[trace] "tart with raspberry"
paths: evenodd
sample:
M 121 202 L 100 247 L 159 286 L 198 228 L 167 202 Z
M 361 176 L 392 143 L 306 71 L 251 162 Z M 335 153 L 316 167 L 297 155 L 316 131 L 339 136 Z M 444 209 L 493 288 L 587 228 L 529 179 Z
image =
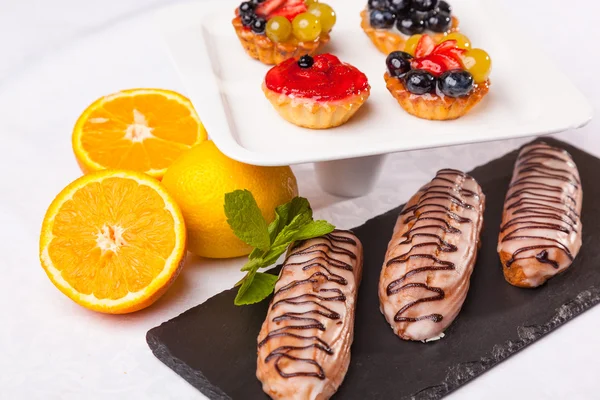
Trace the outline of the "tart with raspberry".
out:
M 336 127 L 344 124 L 353 116 L 366 101 L 370 94 L 370 87 L 366 75 L 350 64 L 342 63 L 336 56 L 329 54 L 322 54 L 314 57 L 307 55 L 303 56 L 298 59 L 289 59 L 274 67 L 267 73 L 263 85 L 263 91 L 278 113 L 286 120 L 298 126 L 313 129 L 326 129 Z
M 232 22 L 242 46 L 250 56 L 268 65 L 278 64 L 290 58 L 299 57 L 307 54 L 312 55 L 330 40 L 330 32 L 336 22 L 336 13 L 329 5 L 311 0 L 252 0 L 243 2 L 236 11 L 236 15 Z
M 394 51 L 407 51 L 411 46 L 413 51 L 417 43 L 408 40 L 412 35 L 429 34 L 437 44 L 447 35 L 459 31 L 459 20 L 452 13 L 452 7 L 445 0 L 369 0 L 366 8 L 361 14 L 361 26 L 376 47 L 386 55 Z
M 450 120 L 462 117 L 478 104 L 489 91 L 490 84 L 491 60 L 488 54 L 482 49 L 469 49 L 461 48 L 456 40 L 447 40 L 437 45 L 429 35 L 420 37 L 414 56 L 402 51 L 392 52 L 387 58 L 387 71 L 384 76 L 388 89 L 404 110 L 417 117 L 430 120 Z

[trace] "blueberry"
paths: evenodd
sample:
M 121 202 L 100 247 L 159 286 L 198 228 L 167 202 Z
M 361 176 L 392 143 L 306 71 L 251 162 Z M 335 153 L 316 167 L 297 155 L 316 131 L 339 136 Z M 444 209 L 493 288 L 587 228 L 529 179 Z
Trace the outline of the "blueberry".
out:
M 452 24 L 452 19 L 449 13 L 441 12 L 431 12 L 426 20 L 426 24 L 428 29 L 434 32 L 442 33 L 447 31 L 451 28 Z
M 410 17 L 413 15 L 414 11 L 414 9 L 410 8 L 405 8 L 407 9 L 400 10 L 396 12 L 397 20 L 398 20 Z
M 438 4 L 438 0 L 413 0 L 413 6 L 416 10 L 421 11 L 430 11 L 434 10 L 437 6 Z
M 298 60 L 298 64 L 300 67 L 301 68 L 306 69 L 312 67 L 314 63 L 314 58 L 309 55 L 304 55 Z
M 256 15 L 251 13 L 247 13 L 249 14 L 242 14 L 241 17 L 242 24 L 247 27 L 250 27 L 253 23 L 256 18 Z
M 412 4 L 412 0 L 388 0 L 388 9 L 393 12 L 398 13 L 406 10 L 410 10 Z
M 472 91 L 474 84 L 474 80 L 472 74 L 467 71 L 461 70 L 450 70 L 441 75 L 438 81 L 439 90 L 445 95 L 451 97 L 459 97 L 467 95 Z
M 260 34 L 261 34 L 265 33 L 267 21 L 264 18 L 256 17 L 250 26 L 253 32 Z
M 239 11 L 241 15 L 252 13 L 254 12 L 256 5 L 251 1 L 246 1 L 240 4 Z
M 411 15 L 417 18 L 417 19 L 426 20 L 431 12 L 425 12 L 412 9 L 411 11 Z
M 256 6 L 257 5 L 262 3 L 267 0 L 252 0 L 252 4 L 253 2 Z
M 406 89 L 413 94 L 420 95 L 433 92 L 436 86 L 436 79 L 433 75 L 428 72 L 424 70 L 410 70 L 404 77 Z
M 395 51 L 388 55 L 386 62 L 388 70 L 391 76 L 398 77 L 402 76 L 411 70 L 411 65 L 410 61 L 413 57 L 409 54 L 405 52 L 399 51 Z
M 438 2 L 437 9 L 435 10 L 445 12 L 451 15 L 452 9 L 452 8 L 450 4 L 443 0 L 441 0 Z
M 397 23 L 397 27 L 399 31 L 406 35 L 411 35 L 418 34 L 422 33 L 425 29 L 425 21 L 413 15 L 411 16 L 406 16 L 402 19 L 398 19 Z
M 368 6 L 369 10 L 379 10 L 384 11 L 388 9 L 388 0 L 369 0 L 368 2 Z
M 390 11 L 372 10 L 370 14 L 370 22 L 371 26 L 377 29 L 387 29 L 392 28 L 396 19 L 396 15 Z

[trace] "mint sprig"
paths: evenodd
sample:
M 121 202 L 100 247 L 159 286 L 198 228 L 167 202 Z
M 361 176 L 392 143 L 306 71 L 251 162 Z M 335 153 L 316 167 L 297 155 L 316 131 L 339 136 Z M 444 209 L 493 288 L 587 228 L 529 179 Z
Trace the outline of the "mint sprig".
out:
M 234 303 L 239 306 L 258 303 L 268 297 L 273 291 L 278 278 L 274 275 L 257 271 L 273 265 L 294 241 L 309 239 L 325 235 L 332 232 L 336 227 L 325 221 L 314 221 L 311 207 L 307 199 L 300 197 L 296 197 L 288 203 L 276 207 L 276 218 L 271 224 L 267 225 L 251 192 L 247 190 L 238 190 L 226 194 L 224 208 L 228 223 L 236 236 L 243 241 L 254 248 L 250 255 L 248 261 L 241 270 L 247 272 L 246 276 L 235 286 L 240 286 Z

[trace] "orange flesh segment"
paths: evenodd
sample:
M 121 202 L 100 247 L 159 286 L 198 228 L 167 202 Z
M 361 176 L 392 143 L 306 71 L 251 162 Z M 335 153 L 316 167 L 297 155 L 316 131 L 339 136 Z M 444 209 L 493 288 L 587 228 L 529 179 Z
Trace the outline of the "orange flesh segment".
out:
M 81 146 L 91 160 L 107 168 L 131 169 L 139 171 L 161 170 L 166 168 L 184 151 L 199 141 L 199 121 L 192 114 L 189 108 L 177 101 L 158 94 L 139 94 L 134 96 L 115 97 L 92 111 L 82 127 Z
M 175 222 L 172 216 L 165 208 L 164 200 L 154 190 L 131 179 L 123 178 L 108 178 L 100 182 L 90 183 L 77 191 L 70 200 L 66 201 L 57 213 L 52 233 L 53 238 L 49 246 L 48 253 L 55 267 L 60 271 L 62 276 L 74 289 L 83 294 L 93 294 L 96 298 L 116 300 L 123 298 L 130 292 L 137 292 L 146 288 L 165 267 L 165 261 L 173 253 L 176 243 Z

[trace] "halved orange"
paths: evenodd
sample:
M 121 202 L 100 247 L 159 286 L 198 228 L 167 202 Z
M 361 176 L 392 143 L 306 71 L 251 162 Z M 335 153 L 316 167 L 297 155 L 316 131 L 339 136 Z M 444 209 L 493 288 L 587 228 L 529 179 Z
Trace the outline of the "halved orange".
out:
M 79 118 L 74 129 L 72 139 L 73 150 L 80 166 L 84 173 L 105 169 L 125 169 L 143 172 L 161 180 L 166 170 L 178 156 L 195 145 L 207 139 L 207 134 L 191 102 L 180 93 L 159 89 L 130 89 L 100 98 L 88 107 Z
M 150 305 L 164 293 L 176 278 L 184 264 L 186 233 L 181 211 L 173 199 L 156 179 L 138 172 L 115 170 L 105 170 L 83 176 L 66 187 L 53 201 L 45 216 L 40 236 L 40 254 L 41 264 L 54 285 L 75 302 L 89 309 L 110 314 L 121 314 L 137 311 Z

